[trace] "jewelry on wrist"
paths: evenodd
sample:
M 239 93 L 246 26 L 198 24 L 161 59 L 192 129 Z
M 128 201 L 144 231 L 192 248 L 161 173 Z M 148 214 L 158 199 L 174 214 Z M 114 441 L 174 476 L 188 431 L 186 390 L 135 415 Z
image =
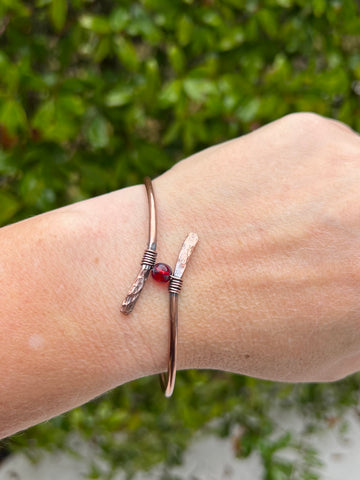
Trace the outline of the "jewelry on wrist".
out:
M 145 250 L 141 264 L 141 267 L 138 274 L 122 304 L 121 308 L 121 312 L 126 315 L 131 313 L 143 289 L 150 272 L 155 264 L 157 254 L 156 250 L 157 240 L 157 228 L 156 209 L 155 198 L 151 180 L 148 176 L 144 180 L 148 200 L 149 220 L 149 228 L 147 249 Z
M 162 389 L 166 397 L 170 397 L 173 392 L 175 384 L 176 372 L 177 337 L 178 335 L 178 299 L 182 286 L 182 277 L 189 259 L 198 241 L 198 237 L 196 233 L 189 233 L 184 242 L 180 251 L 176 265 L 174 270 L 174 274 L 170 276 L 169 286 L 170 302 L 170 331 L 169 354 L 169 358 L 167 375 L 164 373 L 160 374 L 160 381 Z
M 182 277 L 190 257 L 198 241 L 198 237 L 196 233 L 189 233 L 185 240 L 179 253 L 175 268 L 173 274 L 169 265 L 162 263 L 155 264 L 157 254 L 156 250 L 157 242 L 157 219 L 155 197 L 150 177 L 146 177 L 144 181 L 146 189 L 149 209 L 149 231 L 147 248 L 144 253 L 139 272 L 121 306 L 121 312 L 126 315 L 131 313 L 143 289 L 151 270 L 153 279 L 160 282 L 169 282 L 169 306 L 170 326 L 169 349 L 169 357 L 167 373 L 160 373 L 160 383 L 166 397 L 170 397 L 174 389 L 176 374 L 177 342 L 178 334 L 178 300 L 182 285 Z

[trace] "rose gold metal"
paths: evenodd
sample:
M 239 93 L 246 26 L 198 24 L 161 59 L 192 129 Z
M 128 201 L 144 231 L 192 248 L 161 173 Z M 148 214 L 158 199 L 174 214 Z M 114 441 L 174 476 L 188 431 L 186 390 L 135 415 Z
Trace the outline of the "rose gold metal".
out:
M 196 233 L 189 233 L 184 242 L 180 251 L 176 265 L 174 270 L 174 274 L 170 277 L 169 289 L 170 297 L 170 326 L 169 349 L 169 359 L 167 373 L 160 373 L 160 383 L 166 397 L 170 397 L 173 392 L 175 384 L 176 374 L 177 342 L 178 336 L 178 300 L 182 285 L 182 277 L 185 271 L 187 264 L 194 249 L 198 242 L 198 237 Z
M 130 314 L 134 308 L 151 270 L 155 263 L 157 254 L 156 250 L 157 238 L 157 219 L 155 198 L 151 180 L 148 176 L 144 180 L 148 202 L 149 220 L 148 243 L 141 263 L 141 267 L 135 280 L 131 286 L 121 306 L 121 312 L 126 315 Z
M 173 275 L 170 276 L 169 289 L 170 326 L 169 349 L 169 357 L 167 373 L 161 373 L 160 376 L 161 385 L 166 397 L 170 397 L 173 392 L 175 384 L 176 374 L 177 345 L 178 333 L 178 301 L 182 286 L 182 277 L 184 273 L 190 257 L 198 241 L 198 235 L 190 232 L 184 241 L 177 260 Z M 148 243 L 141 263 L 141 267 L 135 280 L 131 286 L 127 295 L 122 303 L 121 312 L 126 315 L 131 313 L 138 299 L 148 277 L 155 263 L 157 254 L 156 250 L 157 240 L 157 216 L 155 198 L 150 177 L 146 177 L 144 181 L 147 193 L 149 217 Z
M 155 198 L 154 191 L 153 191 L 151 179 L 149 177 L 145 177 L 144 181 L 146 189 L 148 201 L 149 213 L 149 232 L 148 249 L 156 252 L 157 238 L 157 216 Z
M 160 373 L 160 379 L 161 387 L 166 397 L 169 398 L 172 394 L 174 390 L 176 375 L 177 344 L 178 334 L 178 301 L 179 295 L 174 293 L 170 293 L 170 332 L 169 353 L 168 368 L 167 373 Z

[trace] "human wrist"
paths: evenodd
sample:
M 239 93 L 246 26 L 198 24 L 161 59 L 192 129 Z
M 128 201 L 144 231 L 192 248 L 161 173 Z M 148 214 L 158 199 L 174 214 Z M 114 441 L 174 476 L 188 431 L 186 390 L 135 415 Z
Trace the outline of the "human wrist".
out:
M 215 306 L 220 299 L 215 285 L 218 285 L 217 273 L 213 260 L 219 256 L 219 248 L 222 244 L 217 245 L 214 241 L 218 235 L 214 224 L 209 226 L 208 222 L 211 217 L 207 212 L 216 206 L 212 205 L 210 196 L 206 198 L 206 190 L 201 187 L 196 189 L 204 180 L 200 177 L 183 176 L 183 167 L 185 162 L 192 162 L 188 159 L 154 180 L 154 187 L 157 198 L 159 214 L 159 252 L 158 259 L 172 265 L 175 261 L 182 242 L 189 231 L 196 232 L 199 238 L 199 243 L 188 267 L 180 300 L 179 313 L 178 369 L 195 368 L 222 368 L 223 363 L 218 360 L 222 355 L 218 348 L 217 342 L 221 333 L 219 318 L 219 309 Z M 227 261 L 222 257 L 221 262 Z
M 101 304 L 92 305 L 94 315 L 102 318 L 99 352 L 106 360 L 107 369 L 115 386 L 130 380 L 154 373 L 165 367 L 166 361 L 165 347 L 161 348 L 161 335 L 166 333 L 167 324 L 165 323 L 163 333 L 159 324 L 160 317 L 152 314 L 152 310 L 161 300 L 161 293 L 149 283 L 146 287 L 147 292 L 140 298 L 132 315 L 128 317 L 121 314 L 120 309 L 122 300 L 139 266 L 146 245 L 147 227 L 147 207 L 144 185 L 137 185 L 71 206 L 70 213 L 79 217 L 80 231 L 77 248 L 81 250 L 84 256 L 97 258 L 97 264 L 88 278 L 84 275 L 86 286 L 84 290 L 84 301 L 90 305 L 94 303 L 93 298 L 103 298 Z M 101 297 L 97 292 L 100 283 Z M 164 301 L 163 310 L 167 307 Z
M 164 371 L 167 365 L 169 352 L 169 295 L 165 285 L 161 285 L 149 279 L 131 315 L 127 316 L 120 314 L 121 301 L 138 269 L 146 244 L 148 225 L 147 203 L 144 184 L 113 193 L 76 206 L 77 210 L 84 208 L 84 241 L 88 242 L 94 232 L 106 231 L 100 245 L 92 245 L 96 249 L 101 250 L 101 255 L 110 259 L 108 263 L 112 269 L 108 277 L 118 279 L 116 296 L 118 304 L 115 310 L 116 322 L 120 329 L 122 338 L 126 337 L 129 357 L 126 361 L 136 366 L 131 378 L 126 378 L 126 380 Z M 183 230 L 174 227 L 178 218 L 173 216 L 172 207 L 163 191 L 158 189 L 155 184 L 155 191 L 158 214 L 158 261 L 164 261 L 174 266 L 181 244 L 188 233 L 186 221 L 181 226 Z M 195 345 L 190 332 L 180 327 L 181 337 L 178 367 L 182 368 L 195 366 L 191 361 Z M 187 310 L 182 293 L 180 303 L 180 316 Z M 119 225 L 126 221 L 126 234 L 119 234 Z M 126 218 L 119 218 L 119 212 L 124 213 L 124 205 L 126 205 Z M 114 238 L 121 239 L 121 245 L 116 245 Z M 108 289 L 110 298 L 114 299 L 114 292 Z M 190 269 L 191 261 L 185 277 L 188 277 Z M 113 370 L 116 377 L 117 369 L 115 365 Z M 116 337 L 110 340 L 115 342 Z M 116 254 L 116 260 L 112 258 Z

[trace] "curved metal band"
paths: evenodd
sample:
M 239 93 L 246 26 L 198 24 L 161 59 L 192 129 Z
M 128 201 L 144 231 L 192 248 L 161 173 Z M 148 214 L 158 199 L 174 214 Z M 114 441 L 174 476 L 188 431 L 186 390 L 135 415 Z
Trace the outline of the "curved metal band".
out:
M 176 375 L 176 366 L 177 348 L 178 326 L 178 299 L 179 295 L 174 293 L 170 293 L 170 331 L 169 354 L 168 369 L 167 373 L 160 373 L 160 381 L 162 389 L 166 397 L 170 397 L 174 390 Z
M 176 375 L 177 340 L 178 336 L 178 300 L 182 285 L 182 277 L 190 257 L 198 241 L 198 236 L 194 233 L 189 233 L 184 242 L 180 251 L 174 271 L 174 275 L 171 275 L 169 284 L 170 304 L 170 328 L 169 353 L 168 372 L 160 374 L 160 383 L 166 397 L 170 397 L 174 390 Z
M 155 197 L 150 177 L 145 177 L 144 182 L 146 189 L 148 201 L 149 211 L 149 223 L 148 246 L 148 250 L 156 251 L 157 239 L 157 215 L 156 208 Z
M 147 176 L 144 180 L 147 195 L 149 216 L 148 246 L 145 252 L 141 263 L 141 267 L 135 280 L 131 286 L 121 306 L 121 312 L 126 315 L 131 313 L 139 297 L 151 270 L 155 263 L 157 254 L 156 252 L 157 236 L 157 221 L 155 197 L 152 185 L 151 179 Z

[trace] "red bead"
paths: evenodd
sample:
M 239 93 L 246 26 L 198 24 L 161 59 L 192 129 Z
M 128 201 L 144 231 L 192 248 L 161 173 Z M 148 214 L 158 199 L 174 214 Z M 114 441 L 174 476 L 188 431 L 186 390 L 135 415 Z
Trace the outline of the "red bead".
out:
M 163 282 L 168 282 L 170 279 L 170 275 L 172 274 L 172 270 L 171 269 L 167 264 L 163 263 L 159 263 L 155 264 L 152 270 L 152 276 L 156 281 Z

